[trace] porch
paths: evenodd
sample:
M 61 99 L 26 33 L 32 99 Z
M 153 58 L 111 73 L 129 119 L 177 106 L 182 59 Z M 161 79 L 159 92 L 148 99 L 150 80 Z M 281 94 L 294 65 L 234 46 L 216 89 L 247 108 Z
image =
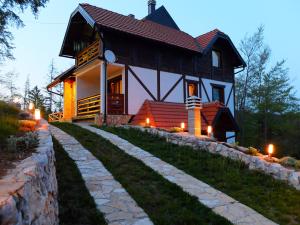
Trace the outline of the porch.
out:
M 100 114 L 104 114 L 104 109 L 106 105 L 106 113 L 109 115 L 125 115 L 125 101 L 124 78 L 125 74 L 124 70 L 124 66 L 116 64 L 108 64 L 106 68 L 106 83 L 107 87 L 105 89 L 104 73 L 105 69 L 104 62 L 97 57 L 99 49 L 95 43 L 80 53 L 76 59 L 76 65 L 62 74 L 48 86 L 48 89 L 53 87 L 60 82 L 63 82 L 64 86 L 64 103 L 63 112 L 55 113 L 49 115 L 49 122 L 60 121 L 91 120 Z

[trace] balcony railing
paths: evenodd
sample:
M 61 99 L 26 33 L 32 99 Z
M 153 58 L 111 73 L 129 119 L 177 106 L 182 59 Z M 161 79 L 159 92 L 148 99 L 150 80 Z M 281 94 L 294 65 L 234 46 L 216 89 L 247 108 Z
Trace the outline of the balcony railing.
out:
M 100 99 L 100 94 L 96 95 L 81 99 L 77 101 L 77 116 L 80 117 L 90 116 L 94 116 L 98 113 L 100 113 L 100 104 L 101 100 Z
M 95 95 L 85 98 L 81 99 L 77 101 L 77 117 L 93 117 L 97 114 L 100 113 L 101 101 L 100 95 Z M 124 114 L 124 95 L 122 94 L 108 94 L 107 99 L 107 110 L 109 115 L 120 115 Z
M 49 114 L 48 119 L 49 122 L 56 122 L 60 121 L 63 117 L 63 112 L 54 112 L 56 113 Z
M 84 64 L 98 57 L 100 53 L 100 46 L 99 41 L 97 41 L 95 42 L 86 48 L 79 52 L 76 58 L 76 65 L 79 66 Z

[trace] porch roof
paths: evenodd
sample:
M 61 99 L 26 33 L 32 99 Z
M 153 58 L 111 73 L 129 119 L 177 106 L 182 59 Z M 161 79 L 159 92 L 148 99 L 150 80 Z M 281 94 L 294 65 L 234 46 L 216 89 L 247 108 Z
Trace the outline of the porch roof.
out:
M 47 91 L 48 90 L 52 88 L 69 77 L 72 76 L 73 73 L 76 68 L 75 64 L 74 66 L 71 67 L 59 75 L 55 78 L 54 79 L 47 87 Z

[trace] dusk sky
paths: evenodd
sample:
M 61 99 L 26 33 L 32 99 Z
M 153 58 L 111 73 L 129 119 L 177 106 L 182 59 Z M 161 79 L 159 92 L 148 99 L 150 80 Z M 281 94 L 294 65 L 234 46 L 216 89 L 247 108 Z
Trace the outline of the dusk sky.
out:
M 290 77 L 298 92 L 298 96 L 300 96 L 300 67 L 299 58 L 300 46 L 299 42 L 300 30 L 300 0 L 253 0 L 249 1 L 233 0 L 223 0 L 209 1 L 191 0 L 187 1 L 177 0 L 157 0 L 157 7 L 164 5 L 181 29 L 195 37 L 211 30 L 217 28 L 229 35 L 236 46 L 239 47 L 239 43 L 246 33 L 251 34 L 256 31 L 258 26 L 265 25 L 265 41 L 272 50 L 272 63 L 283 59 L 287 59 L 287 65 L 290 69 Z M 36 21 L 28 9 L 21 17 L 26 26 L 19 29 L 11 29 L 15 38 L 14 61 L 6 62 L 4 66 L 0 66 L 0 72 L 3 73 L 10 70 L 16 70 L 19 74 L 19 78 L 17 84 L 21 91 L 22 91 L 27 75 L 30 75 L 31 85 L 45 86 L 45 74 L 47 74 L 49 65 L 53 58 L 60 73 L 75 63 L 73 60 L 63 58 L 58 56 L 70 15 L 79 3 L 88 3 L 126 15 L 133 14 L 139 19 L 147 15 L 147 0 L 88 0 L 84 1 L 70 0 L 50 0 L 46 8 L 41 9 L 39 16 Z

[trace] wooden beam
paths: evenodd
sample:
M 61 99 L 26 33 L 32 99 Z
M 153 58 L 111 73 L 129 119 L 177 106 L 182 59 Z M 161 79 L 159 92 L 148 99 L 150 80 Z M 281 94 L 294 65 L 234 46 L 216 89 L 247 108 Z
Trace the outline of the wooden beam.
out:
M 181 76 L 180 78 L 171 88 L 162 99 L 162 101 L 166 101 L 165 100 L 177 86 L 184 78 L 184 76 Z

